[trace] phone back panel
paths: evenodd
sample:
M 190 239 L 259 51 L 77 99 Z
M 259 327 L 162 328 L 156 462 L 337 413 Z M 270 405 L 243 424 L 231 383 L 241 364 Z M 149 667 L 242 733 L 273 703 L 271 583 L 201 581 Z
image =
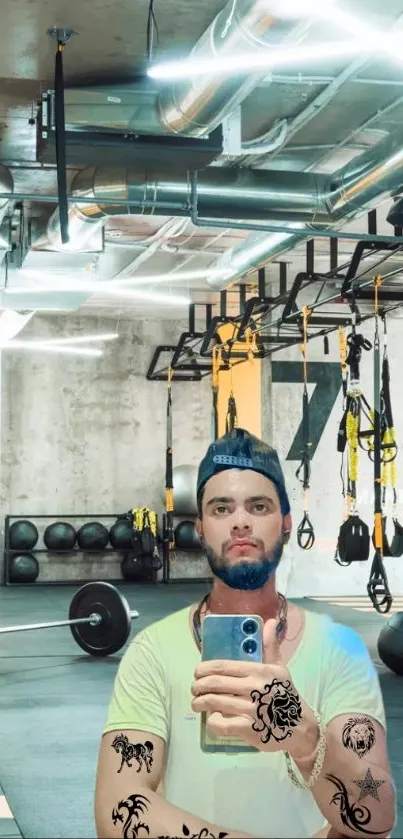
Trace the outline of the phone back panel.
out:
M 254 615 L 207 615 L 204 619 L 202 625 L 202 660 L 219 660 L 250 661 L 261 663 L 263 659 L 263 622 L 260 616 Z M 208 730 L 206 724 L 206 713 L 201 714 L 201 749 L 206 752 L 224 752 L 233 753 L 258 751 L 243 741 L 234 737 L 219 738 Z M 244 630 L 252 628 L 253 621 L 256 631 L 252 633 Z

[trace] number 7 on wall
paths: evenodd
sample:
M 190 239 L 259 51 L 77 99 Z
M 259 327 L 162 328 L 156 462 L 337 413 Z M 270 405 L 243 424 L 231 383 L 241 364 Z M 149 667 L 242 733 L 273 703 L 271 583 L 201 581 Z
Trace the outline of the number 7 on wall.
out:
M 309 402 L 309 425 L 311 448 L 311 458 L 313 458 L 328 420 L 337 398 L 341 387 L 341 371 L 340 364 L 335 362 L 308 362 L 308 384 L 316 384 Z M 303 384 L 302 371 L 302 363 L 295 361 L 272 361 L 272 384 L 280 383 L 287 384 Z M 287 455 L 286 460 L 293 461 L 300 461 L 303 448 L 302 418 L 293 441 Z M 337 436 L 335 431 L 335 445 Z M 302 392 L 300 405 L 302 403 Z

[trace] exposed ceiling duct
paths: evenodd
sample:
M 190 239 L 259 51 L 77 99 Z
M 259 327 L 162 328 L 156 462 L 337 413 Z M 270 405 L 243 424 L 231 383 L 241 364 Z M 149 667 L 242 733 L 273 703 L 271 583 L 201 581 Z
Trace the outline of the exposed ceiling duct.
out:
M 231 219 L 241 222 L 274 220 L 284 223 L 277 233 L 254 235 L 219 258 L 218 269 L 224 268 L 227 279 L 209 278 L 209 284 L 216 289 L 223 288 L 257 265 L 294 246 L 297 242 L 311 234 L 314 225 L 329 226 L 346 221 L 383 200 L 386 195 L 399 191 L 403 181 L 403 134 L 399 132 L 386 138 L 333 175 L 264 170 L 210 168 L 200 173 L 198 188 L 198 214 L 205 219 L 221 219 L 231 226 Z M 72 250 L 82 247 L 97 227 L 102 226 L 108 216 L 119 214 L 156 212 L 161 215 L 189 216 L 191 201 L 189 179 L 166 181 L 150 180 L 128 170 L 113 167 L 83 169 L 72 183 L 72 196 L 88 199 L 89 203 L 72 203 L 69 207 L 70 242 L 67 247 Z M 57 210 L 49 220 L 47 236 L 54 249 L 66 247 L 61 245 L 59 215 Z M 287 233 L 287 228 L 294 221 L 305 225 L 298 234 Z M 122 206 L 107 205 L 105 197 L 122 202 Z
M 0 163 L 0 193 L 12 193 L 14 188 L 12 175 L 9 170 L 4 166 Z M 6 213 L 9 202 L 9 199 L 0 198 L 0 224 L 1 224 Z
M 201 137 L 217 128 L 226 116 L 234 110 L 267 75 L 266 67 L 242 77 L 235 74 L 216 73 L 200 76 L 176 83 L 163 85 L 161 89 L 151 89 L 149 84 L 79 88 L 65 91 L 65 114 L 66 124 L 84 127 L 137 131 L 144 134 L 172 134 L 190 137 Z M 284 19 L 274 0 L 229 0 L 194 46 L 189 57 L 205 62 L 207 66 L 213 60 L 229 56 L 262 51 L 286 42 L 299 43 L 309 29 L 309 22 L 296 23 L 295 19 Z

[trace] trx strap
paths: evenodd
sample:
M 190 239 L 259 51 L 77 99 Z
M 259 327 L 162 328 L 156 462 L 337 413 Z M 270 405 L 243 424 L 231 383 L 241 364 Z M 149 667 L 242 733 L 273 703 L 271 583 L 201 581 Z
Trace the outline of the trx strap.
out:
M 351 334 L 345 339 L 344 330 L 339 329 L 339 343 L 343 390 L 343 414 L 338 431 L 337 450 L 343 455 L 347 449 L 347 491 L 343 482 L 343 494 L 346 500 L 345 519 L 340 528 L 334 560 L 340 565 L 347 566 L 353 561 L 365 561 L 369 559 L 370 545 L 369 529 L 359 516 L 357 500 L 357 486 L 359 471 L 359 461 L 358 457 L 359 447 L 363 447 L 360 439 L 373 433 L 373 418 L 371 409 L 361 389 L 360 376 L 360 364 L 363 349 L 370 351 L 372 344 L 355 330 L 356 315 L 354 310 L 353 314 Z M 371 432 L 361 430 L 361 419 L 363 413 L 371 426 Z M 342 461 L 342 476 L 344 466 Z
M 230 395 L 228 401 L 227 413 L 226 418 L 226 432 L 227 434 L 233 431 L 238 424 L 237 409 L 235 398 L 232 389 L 231 390 Z
M 173 483 L 173 453 L 172 448 L 173 444 L 172 437 L 172 397 L 171 386 L 173 373 L 171 367 L 168 368 L 167 405 L 166 447 L 166 465 L 165 488 L 166 527 L 167 531 L 166 535 L 170 551 L 174 546 L 174 537 L 173 518 L 174 506 Z
M 383 556 L 389 556 L 400 557 L 403 553 L 403 528 L 397 520 L 397 479 L 396 458 L 398 449 L 396 439 L 393 417 L 390 390 L 390 374 L 387 347 L 387 331 L 386 318 L 383 313 L 382 317 L 384 329 L 384 347 L 382 365 L 382 382 L 381 399 L 382 421 L 382 448 L 383 452 L 382 465 L 382 504 L 383 510 L 386 502 L 386 496 L 388 485 L 391 489 L 393 500 L 393 510 L 392 515 L 394 527 L 394 535 L 390 545 L 386 533 L 387 518 L 383 514 Z
M 370 578 L 367 587 L 368 593 L 374 607 L 379 613 L 388 613 L 392 604 L 392 597 L 388 585 L 388 581 L 383 561 L 383 529 L 381 471 L 382 467 L 382 437 L 381 414 L 381 379 L 380 346 L 378 322 L 379 318 L 378 289 L 383 280 L 378 276 L 374 278 L 375 300 L 375 325 L 374 348 L 374 422 L 373 445 L 374 480 L 374 536 L 375 552 L 371 568 Z
M 297 530 L 297 541 L 300 548 L 304 550 L 308 550 L 312 548 L 315 542 L 315 536 L 313 526 L 309 518 L 308 509 L 308 497 L 310 485 L 310 476 L 311 472 L 310 463 L 310 448 L 311 446 L 309 428 L 309 403 L 307 385 L 307 347 L 308 343 L 307 328 L 308 321 L 311 311 L 306 305 L 303 309 L 303 341 L 301 348 L 303 359 L 303 375 L 304 383 L 302 413 L 302 422 L 303 442 L 302 459 L 296 474 L 297 479 L 302 483 L 303 491 L 303 510 L 304 514 Z
M 137 559 L 141 559 L 143 563 L 144 569 L 160 570 L 161 562 L 158 550 L 157 521 L 157 516 L 156 512 L 146 507 L 142 508 L 133 508 L 131 512 L 133 531 L 131 556 Z
M 213 345 L 212 364 L 212 412 L 211 431 L 212 441 L 218 440 L 219 432 L 218 395 L 219 391 L 219 374 L 221 363 L 221 347 L 217 344 Z

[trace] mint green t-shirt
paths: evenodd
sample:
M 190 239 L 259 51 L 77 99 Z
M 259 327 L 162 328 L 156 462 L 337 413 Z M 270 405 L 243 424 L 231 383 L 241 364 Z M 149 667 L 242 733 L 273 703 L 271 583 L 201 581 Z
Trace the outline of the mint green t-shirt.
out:
M 135 729 L 160 736 L 166 742 L 167 760 L 162 789 L 166 800 L 200 818 L 223 827 L 245 832 L 257 837 L 310 837 L 323 828 L 327 822 L 317 805 L 311 792 L 297 788 L 288 777 L 284 753 L 204 753 L 200 747 L 200 715 L 193 713 L 191 689 L 195 669 L 201 658 L 191 633 L 189 623 L 189 606 L 149 626 L 134 638 L 121 659 L 103 733 L 123 729 Z M 305 610 L 305 628 L 301 641 L 287 665 L 296 689 L 311 708 L 319 711 L 325 724 L 340 714 L 370 715 L 386 729 L 384 706 L 377 673 L 364 643 L 356 631 L 333 621 L 330 617 Z

